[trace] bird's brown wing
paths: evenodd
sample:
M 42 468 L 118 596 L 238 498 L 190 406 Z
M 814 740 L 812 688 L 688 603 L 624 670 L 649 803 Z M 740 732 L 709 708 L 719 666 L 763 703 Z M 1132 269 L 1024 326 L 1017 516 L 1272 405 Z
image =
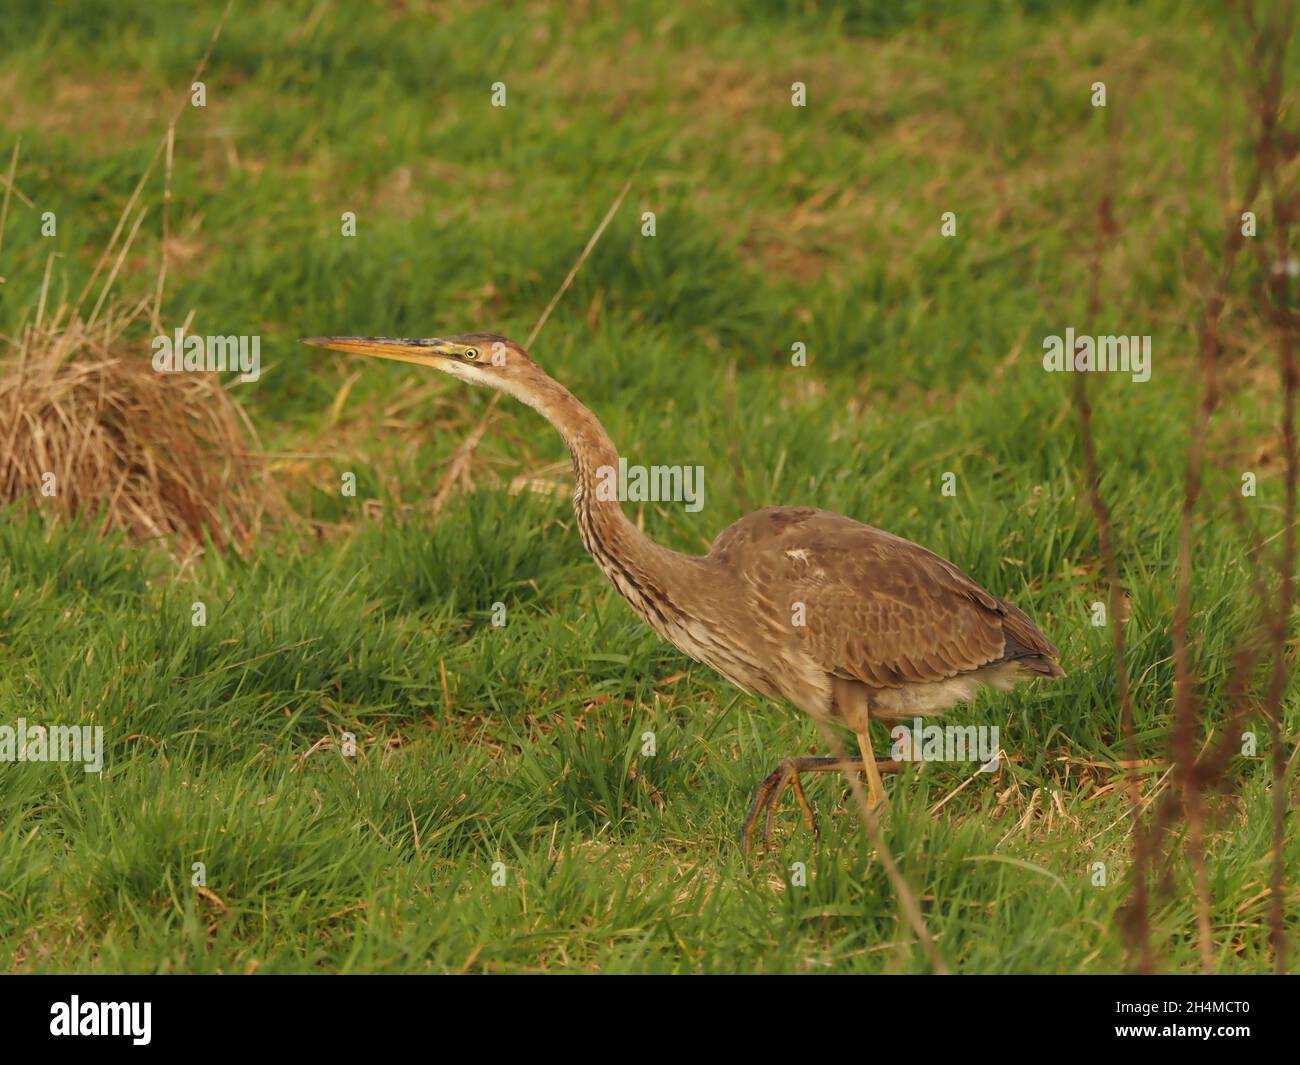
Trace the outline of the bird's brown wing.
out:
M 766 508 L 739 521 L 719 536 L 710 554 L 745 577 L 752 590 L 755 609 L 764 613 L 768 626 L 787 626 L 790 634 L 801 641 L 808 655 L 829 673 L 882 689 L 938 681 L 1013 659 L 1046 675 L 1059 675 L 1058 652 L 1047 637 L 1019 609 L 989 593 L 945 559 L 913 543 L 834 513 L 806 508 Z

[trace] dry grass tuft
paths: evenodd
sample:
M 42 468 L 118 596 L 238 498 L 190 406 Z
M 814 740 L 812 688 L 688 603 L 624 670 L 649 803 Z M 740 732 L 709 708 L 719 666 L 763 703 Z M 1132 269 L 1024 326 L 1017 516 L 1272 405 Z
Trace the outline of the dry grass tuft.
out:
M 122 354 L 122 334 L 139 312 L 110 312 L 92 326 L 73 310 L 62 308 L 49 323 L 29 326 L 0 367 L 0 499 L 71 517 L 98 518 L 101 530 L 120 529 L 137 538 L 166 540 L 172 553 L 188 553 L 210 542 L 219 549 L 247 550 L 266 517 L 284 512 L 252 424 L 212 374 L 156 374 L 148 358 Z

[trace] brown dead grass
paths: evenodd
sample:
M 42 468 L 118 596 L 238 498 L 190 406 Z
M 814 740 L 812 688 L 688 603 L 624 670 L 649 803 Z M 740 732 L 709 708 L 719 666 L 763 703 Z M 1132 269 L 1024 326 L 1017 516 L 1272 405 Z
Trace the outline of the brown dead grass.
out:
M 265 518 L 290 513 L 270 478 L 268 465 L 253 425 L 212 374 L 156 374 L 150 359 L 128 354 L 127 331 L 162 330 L 161 315 L 169 253 L 184 257 L 187 235 L 171 236 L 169 210 L 176 122 L 188 111 L 188 89 L 178 95 L 168 123 L 79 299 L 45 317 L 53 256 L 48 261 L 37 310 L 0 362 L 0 501 L 40 510 L 50 516 L 98 520 L 101 531 L 119 529 L 136 538 L 164 540 L 172 554 L 190 556 L 210 543 L 219 549 L 249 550 Z M 131 305 L 107 299 L 147 211 L 136 209 L 145 186 L 160 163 L 165 164 L 161 243 L 164 250 L 154 292 Z M 95 108 L 108 107 L 121 119 L 141 94 L 136 84 L 63 80 L 48 86 L 65 111 L 84 121 Z M 234 0 L 219 17 L 189 83 L 200 81 Z M 9 205 L 8 184 L 0 201 L 0 238 L 2 242 Z M 102 276 L 100 295 L 87 315 L 80 308 Z M 16 144 L 8 171 L 14 174 L 20 151 Z
M 212 374 L 156 374 L 148 358 L 123 354 L 122 331 L 134 321 L 131 312 L 118 312 L 92 328 L 74 311 L 64 309 L 47 324 L 30 326 L 0 368 L 0 500 L 60 516 L 98 519 L 101 531 L 120 529 L 139 539 L 163 539 L 173 553 L 187 554 L 210 543 L 220 549 L 248 550 L 267 516 L 281 516 L 286 510 L 268 476 L 267 464 L 252 424 Z

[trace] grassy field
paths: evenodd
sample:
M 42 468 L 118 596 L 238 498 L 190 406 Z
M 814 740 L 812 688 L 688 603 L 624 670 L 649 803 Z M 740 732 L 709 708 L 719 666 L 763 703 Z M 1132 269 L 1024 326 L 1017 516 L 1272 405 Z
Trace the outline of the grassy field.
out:
M 823 835 L 813 840 L 787 797 L 772 851 L 743 857 L 738 831 L 756 784 L 786 755 L 826 750 L 814 725 L 792 709 L 744 695 L 653 636 L 584 555 L 571 512 L 565 446 L 533 411 L 502 403 L 445 509 L 431 506 L 453 452 L 483 415 L 488 396 L 416 367 L 366 363 L 298 345 L 314 333 L 426 336 L 488 329 L 523 340 L 626 181 L 632 189 L 531 351 L 594 410 L 631 463 L 704 466 L 705 507 L 631 503 L 627 512 L 670 547 L 701 553 L 723 526 L 769 502 L 824 506 L 923 543 L 1024 608 L 1060 646 L 1069 678 L 982 697 L 947 720 L 998 727 L 1015 764 L 978 777 L 969 763 L 929 763 L 893 778 L 884 832 L 947 967 L 963 973 L 1121 971 L 1127 963 L 1118 915 L 1129 894 L 1132 846 L 1111 635 L 1091 614 L 1106 593 L 1068 375 L 1043 372 L 1042 338 L 1065 331 L 1152 336 L 1152 379 L 1093 375 L 1097 447 L 1128 597 L 1129 664 L 1148 793 L 1167 787 L 1178 510 L 1196 381 L 1196 324 L 1250 160 L 1248 109 L 1223 60 L 1242 38 L 1232 20 L 1198 3 L 972 3 L 949 15 L 939 3 L 622 5 L 235 3 L 205 73 L 207 107 L 186 109 L 176 130 L 164 326 L 262 337 L 263 377 L 230 390 L 251 418 L 296 518 L 266 529 L 246 556 L 212 550 L 180 566 L 175 551 L 60 517 L 36 489 L 0 511 L 0 720 L 103 726 L 104 772 L 64 763 L 0 765 L 0 971 L 329 972 L 930 972 L 839 777 L 809 780 Z M 0 259 L 0 332 L 15 338 L 34 313 L 51 251 L 50 301 L 76 298 L 151 156 L 225 5 L 15 1 L 0 24 L 0 164 L 22 140 Z M 1268 537 L 1283 525 L 1275 352 L 1252 296 L 1261 269 L 1248 259 L 1232 285 L 1227 403 L 1215 422 L 1195 550 L 1191 629 L 1211 737 L 1221 730 L 1233 650 L 1256 621 L 1244 539 L 1228 508 L 1245 470 L 1259 474 L 1248 512 Z M 1270 750 L 1260 717 L 1260 756 L 1233 759 L 1225 792 L 1211 797 L 1207 850 L 1217 971 L 1269 972 Z M 1178 846 L 1154 883 L 1150 930 L 1160 969 L 1197 970 L 1195 896 Z M 113 290 L 133 301 L 153 291 L 161 247 L 162 169 L 144 190 L 147 215 Z M 1100 311 L 1087 294 L 1098 200 L 1110 188 L 1117 231 L 1100 261 Z M 1284 719 L 1288 756 L 1300 712 L 1291 686 Z M 1292 874 L 1286 905 L 1294 934 L 1300 891 Z M 1288 822 L 1287 866 L 1300 867 L 1300 844 Z M 128 350 L 149 357 L 149 331 L 137 329 Z M 518 478 L 548 481 L 555 491 L 518 491 Z

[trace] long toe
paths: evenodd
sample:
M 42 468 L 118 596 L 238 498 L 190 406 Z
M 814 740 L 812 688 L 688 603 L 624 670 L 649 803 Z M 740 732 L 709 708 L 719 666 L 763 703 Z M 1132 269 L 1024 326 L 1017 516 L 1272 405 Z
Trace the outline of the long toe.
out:
M 776 771 L 777 783 L 768 800 L 763 837 L 764 850 L 769 850 L 775 812 L 781 797 L 792 780 L 797 779 L 797 775 L 788 760 L 781 764 L 780 768 Z
M 742 830 L 742 850 L 747 855 L 751 848 L 754 828 L 759 812 L 769 804 L 772 793 L 780 780 L 781 770 L 778 768 L 761 782 L 756 789 L 754 800 L 745 818 Z

